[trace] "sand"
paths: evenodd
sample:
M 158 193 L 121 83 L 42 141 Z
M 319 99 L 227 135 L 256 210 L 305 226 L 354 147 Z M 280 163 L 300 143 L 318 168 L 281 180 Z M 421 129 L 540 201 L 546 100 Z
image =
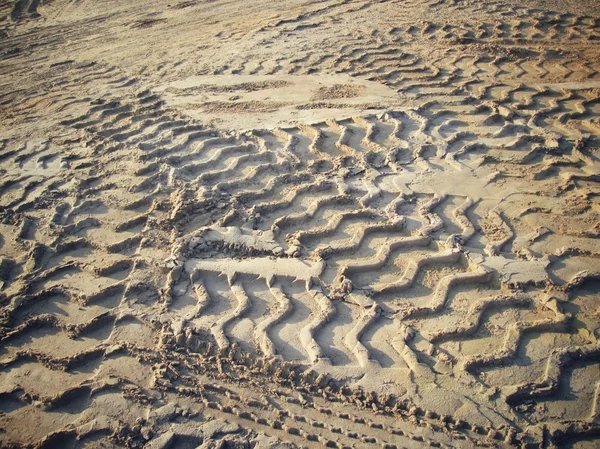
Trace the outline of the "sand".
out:
M 340 0 L 308 1 L 54 1 L 18 0 L 0 5 L 0 448 L 143 448 L 446 447 L 596 448 L 600 442 L 600 7 L 596 1 Z

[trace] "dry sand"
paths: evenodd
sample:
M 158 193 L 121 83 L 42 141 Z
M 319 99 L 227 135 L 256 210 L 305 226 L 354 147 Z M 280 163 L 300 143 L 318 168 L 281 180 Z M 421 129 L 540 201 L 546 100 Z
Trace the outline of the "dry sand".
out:
M 600 441 L 600 4 L 595 1 L 345 0 L 281 1 L 20 0 L 0 2 L 0 447 L 107 448 L 446 447 L 597 448 Z

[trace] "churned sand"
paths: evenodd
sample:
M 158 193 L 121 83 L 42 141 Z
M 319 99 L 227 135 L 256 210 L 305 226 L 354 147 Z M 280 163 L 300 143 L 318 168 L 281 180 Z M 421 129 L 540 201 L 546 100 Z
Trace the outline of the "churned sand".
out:
M 232 1 L 21 0 L 0 2 L 0 448 L 204 448 L 355 447 L 402 448 L 541 447 L 596 448 L 600 442 L 600 6 L 596 1 L 344 0 Z

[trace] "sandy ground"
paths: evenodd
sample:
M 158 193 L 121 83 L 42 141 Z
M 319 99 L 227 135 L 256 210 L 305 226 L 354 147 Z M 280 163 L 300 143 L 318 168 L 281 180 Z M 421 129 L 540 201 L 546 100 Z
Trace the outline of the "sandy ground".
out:
M 600 6 L 597 1 L 344 0 L 282 1 L 18 0 L 0 4 L 0 447 L 111 448 L 445 447 L 597 448 L 600 443 Z

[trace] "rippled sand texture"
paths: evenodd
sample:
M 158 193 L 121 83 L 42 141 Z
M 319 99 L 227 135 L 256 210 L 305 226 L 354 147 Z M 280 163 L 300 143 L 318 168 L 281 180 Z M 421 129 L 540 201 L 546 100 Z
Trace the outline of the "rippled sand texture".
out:
M 592 449 L 600 445 L 600 5 L 595 1 L 346 0 L 280 1 L 21 0 L 0 2 L 0 446 L 10 448 L 222 448 L 337 447 L 420 448 L 523 447 Z

